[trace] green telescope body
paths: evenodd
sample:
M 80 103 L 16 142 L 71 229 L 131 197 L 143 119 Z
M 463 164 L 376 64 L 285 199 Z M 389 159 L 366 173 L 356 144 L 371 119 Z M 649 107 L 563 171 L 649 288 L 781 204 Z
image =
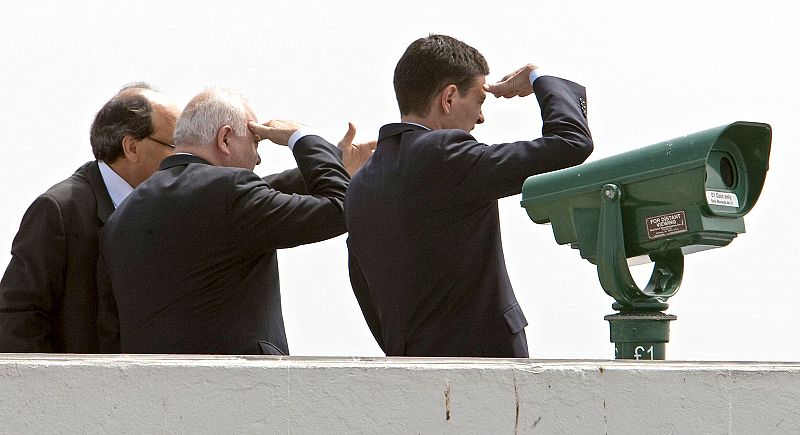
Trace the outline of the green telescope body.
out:
M 745 232 L 743 217 L 756 203 L 765 182 L 771 143 L 771 126 L 762 123 L 736 122 L 570 168 L 528 178 L 523 185 L 521 204 L 535 223 L 550 223 L 557 243 L 568 244 L 580 251 L 581 257 L 597 265 L 599 281 L 605 292 L 616 300 L 612 307 L 620 313 L 607 316 L 617 359 L 664 359 L 669 333 L 669 323 L 677 317 L 663 313 L 668 307 L 666 300 L 677 292 L 682 280 L 684 255 L 702 250 L 727 246 L 737 235 Z M 633 280 L 628 265 L 648 261 L 655 262 L 648 284 L 642 289 Z
M 606 184 L 616 185 L 622 192 L 621 207 L 625 254 L 627 258 L 666 252 L 679 249 L 685 254 L 709 248 L 727 246 L 737 234 L 745 232 L 743 217 L 756 203 L 763 186 L 768 166 L 772 129 L 766 123 L 736 122 L 731 124 L 707 130 L 642 148 L 571 168 L 528 178 L 523 186 L 521 203 L 533 221 L 540 224 L 551 223 L 557 244 L 570 244 L 579 250 L 582 257 L 596 264 L 601 197 L 600 192 Z

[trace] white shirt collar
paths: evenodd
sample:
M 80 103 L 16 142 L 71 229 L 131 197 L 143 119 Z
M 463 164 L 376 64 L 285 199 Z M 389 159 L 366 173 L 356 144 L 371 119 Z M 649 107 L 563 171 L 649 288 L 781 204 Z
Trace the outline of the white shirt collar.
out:
M 98 161 L 99 169 L 105 185 L 113 204 L 116 209 L 122 202 L 134 189 L 121 177 L 103 161 Z
M 430 128 L 427 127 L 421 124 L 416 123 L 412 122 L 408 122 L 406 121 L 401 123 L 409 124 L 421 127 L 426 129 L 430 131 Z

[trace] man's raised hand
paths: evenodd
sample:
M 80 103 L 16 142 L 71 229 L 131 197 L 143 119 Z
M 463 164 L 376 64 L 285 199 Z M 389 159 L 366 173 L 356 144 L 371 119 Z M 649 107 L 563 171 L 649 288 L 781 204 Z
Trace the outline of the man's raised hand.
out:
M 373 154 L 377 146 L 377 141 L 373 140 L 368 142 L 355 144 L 353 142 L 356 132 L 356 128 L 353 123 L 348 123 L 348 129 L 341 141 L 338 143 L 338 147 L 342 152 L 342 159 L 346 170 L 351 177 L 360 169 Z
M 252 121 L 248 122 L 248 128 L 261 140 L 267 139 L 278 145 L 288 145 L 289 139 L 294 132 L 302 128 L 304 125 L 291 121 L 275 120 L 271 120 L 262 124 L 258 124 Z
M 491 93 L 497 97 L 511 98 L 516 96 L 523 97 L 533 93 L 533 88 L 530 82 L 530 73 L 538 67 L 533 64 L 528 64 L 507 75 L 501 80 L 495 84 L 484 84 L 484 91 Z

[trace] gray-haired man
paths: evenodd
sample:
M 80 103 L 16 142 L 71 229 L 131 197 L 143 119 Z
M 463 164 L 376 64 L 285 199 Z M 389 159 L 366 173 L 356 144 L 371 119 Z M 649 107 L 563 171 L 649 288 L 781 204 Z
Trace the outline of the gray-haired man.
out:
M 349 178 L 336 147 L 318 136 L 304 132 L 299 124 L 276 120 L 260 125 L 246 100 L 233 92 L 217 88 L 200 93 L 188 103 L 177 123 L 175 134 L 176 155 L 165 159 L 160 170 L 138 188 L 108 222 L 101 240 L 100 284 L 101 348 L 108 352 L 149 353 L 288 354 L 281 309 L 276 250 L 327 239 L 344 233 L 343 201 Z M 286 194 L 251 172 L 260 161 L 257 144 L 263 139 L 291 147 L 308 194 Z M 359 154 L 360 146 L 347 147 L 349 157 Z

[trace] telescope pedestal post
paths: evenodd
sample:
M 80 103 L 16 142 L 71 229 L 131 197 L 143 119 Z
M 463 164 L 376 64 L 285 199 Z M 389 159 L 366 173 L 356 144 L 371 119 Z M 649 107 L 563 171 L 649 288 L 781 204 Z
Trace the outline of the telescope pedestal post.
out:
M 610 326 L 610 338 L 615 347 L 615 359 L 652 360 L 664 360 L 666 344 L 669 340 L 669 322 L 678 319 L 675 315 L 667 314 L 660 312 L 622 312 L 605 316 L 604 319 L 608 321 Z

